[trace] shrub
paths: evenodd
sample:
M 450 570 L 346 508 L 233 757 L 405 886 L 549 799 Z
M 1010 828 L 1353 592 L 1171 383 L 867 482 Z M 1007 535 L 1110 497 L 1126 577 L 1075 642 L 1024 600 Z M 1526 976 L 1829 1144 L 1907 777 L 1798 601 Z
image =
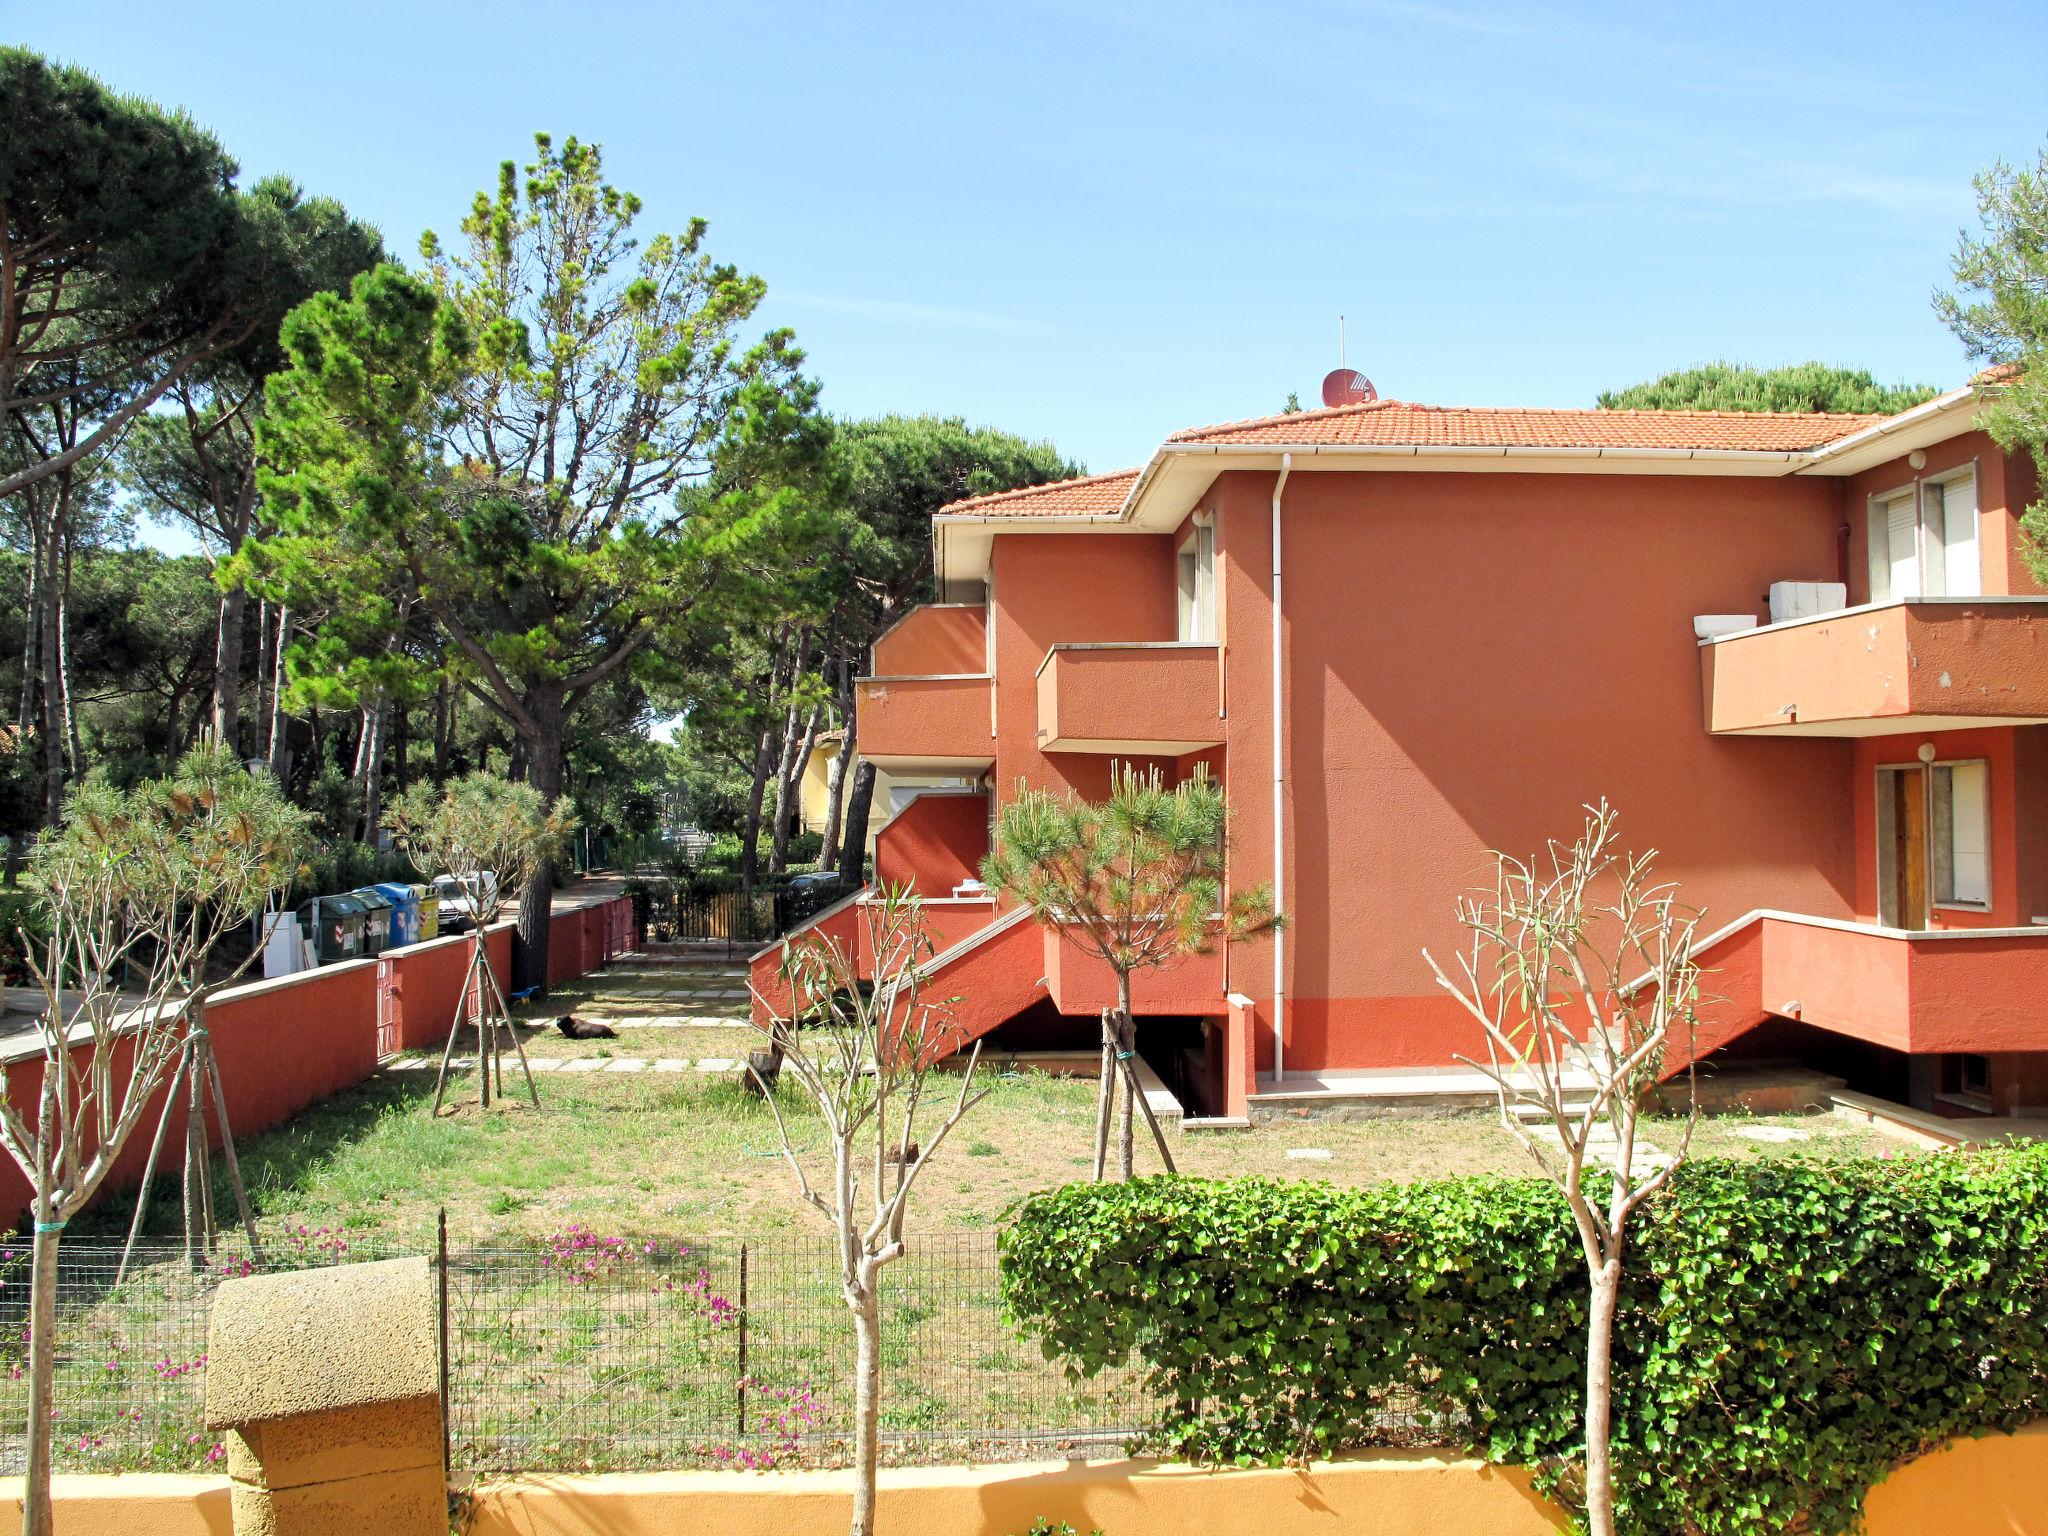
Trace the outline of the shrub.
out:
M 27 964 L 24 944 L 39 945 L 47 939 L 49 931 L 48 913 L 40 894 L 27 888 L 0 890 L 0 981 L 7 985 L 22 986 L 30 984 L 32 977 Z
M 1645 1207 L 1623 1297 L 1616 1356 L 1617 1507 L 1628 1529 L 1654 1534 L 1853 1531 L 1867 1489 L 1896 1465 L 1953 1437 L 2016 1427 L 2048 1405 L 2048 1147 L 1843 1164 L 1698 1162 Z M 1146 1180 L 1127 1187 L 1076 1185 L 1029 1199 L 1002 1243 L 1004 1299 L 1014 1314 L 1078 1375 L 1140 1357 L 1161 1400 L 1147 1440 L 1196 1459 L 1267 1464 L 1385 1440 L 1388 1397 L 1411 1394 L 1442 1438 L 1535 1470 L 1539 1486 L 1570 1505 L 1578 1443 L 1586 1280 L 1561 1196 L 1543 1181 L 1474 1179 L 1352 1190 L 1265 1181 Z

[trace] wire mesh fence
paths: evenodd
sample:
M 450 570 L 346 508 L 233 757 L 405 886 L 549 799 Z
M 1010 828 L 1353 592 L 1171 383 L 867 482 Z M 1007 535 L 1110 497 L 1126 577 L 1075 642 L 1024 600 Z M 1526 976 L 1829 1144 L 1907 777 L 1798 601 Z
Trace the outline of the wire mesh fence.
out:
M 572 1226 L 541 1245 L 453 1247 L 445 1258 L 450 1434 L 456 1467 L 500 1471 L 716 1466 L 837 1465 L 846 1460 L 853 1401 L 853 1337 L 830 1240 L 631 1242 Z M 906 1256 L 884 1272 L 882 1430 L 886 1454 L 897 1461 L 960 1461 L 1115 1448 L 1147 1415 L 1135 1371 L 1076 1384 L 1021 1337 L 999 1309 L 994 1235 L 911 1238 Z M 194 1269 L 177 1242 L 141 1245 L 119 1285 L 120 1245 L 74 1238 L 60 1249 L 53 1457 L 58 1470 L 196 1470 L 219 1464 L 224 1452 L 202 1423 L 208 1316 L 221 1281 L 259 1269 L 239 1244 Z M 25 1466 L 28 1247 L 0 1247 L 0 1474 Z M 432 1244 L 367 1243 L 296 1231 L 265 1238 L 263 1272 L 434 1252 Z
M 627 1244 L 572 1231 L 547 1250 L 470 1249 L 449 1254 L 450 1428 L 457 1466 L 504 1471 L 573 1467 L 834 1465 L 846 1460 L 853 1402 L 853 1336 L 830 1241 L 801 1239 Z M 883 1271 L 883 1437 L 887 1455 L 902 1462 L 988 1459 L 1119 1446 L 1147 1414 L 1135 1371 L 1075 1384 L 1019 1335 L 999 1310 L 994 1236 L 979 1234 L 911 1239 L 906 1256 Z

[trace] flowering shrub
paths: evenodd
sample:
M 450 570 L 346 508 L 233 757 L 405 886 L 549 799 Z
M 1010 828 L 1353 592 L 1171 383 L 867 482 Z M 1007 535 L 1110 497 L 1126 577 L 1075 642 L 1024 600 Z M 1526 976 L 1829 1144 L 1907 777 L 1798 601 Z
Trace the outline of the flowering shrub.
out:
M 758 1413 L 757 1426 L 765 1444 L 720 1445 L 713 1450 L 714 1457 L 723 1464 L 751 1471 L 771 1471 L 782 1461 L 797 1454 L 805 1434 L 818 1428 L 825 1409 L 808 1382 L 789 1388 L 777 1387 L 748 1376 L 739 1385 Z

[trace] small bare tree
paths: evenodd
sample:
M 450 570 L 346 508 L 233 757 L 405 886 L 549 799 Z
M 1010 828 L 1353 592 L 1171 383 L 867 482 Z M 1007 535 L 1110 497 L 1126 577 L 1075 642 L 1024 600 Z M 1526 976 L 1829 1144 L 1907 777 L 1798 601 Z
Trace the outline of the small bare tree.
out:
M 532 786 L 477 771 L 442 787 L 420 784 L 395 801 L 384 821 L 397 843 L 421 869 L 431 868 L 454 877 L 471 921 L 472 951 L 440 1065 L 431 1113 L 439 1115 L 462 1024 L 469 1022 L 476 1033 L 480 1107 L 488 1110 L 494 1091 L 503 1098 L 503 1045 L 510 1036 L 534 1107 L 539 1108 L 537 1089 L 518 1034 L 510 1027 L 508 1002 L 489 962 L 486 929 L 497 913 L 497 892 L 525 890 L 529 882 L 556 857 L 577 822 L 564 805 L 550 809 L 544 796 Z
M 832 1223 L 837 1240 L 842 1295 L 852 1314 L 856 1348 L 852 1536 L 873 1536 L 881 1388 L 881 1273 L 906 1252 L 905 1223 L 915 1185 L 954 1128 L 988 1093 L 974 1089 L 980 1046 L 973 1045 L 951 1104 L 926 1105 L 929 1074 L 966 1043 L 947 1001 L 927 997 L 928 965 L 935 952 L 917 897 L 892 887 L 855 907 L 860 930 L 847 945 L 815 932 L 785 943 L 779 972 L 789 991 L 789 1020 L 759 1025 L 780 1055 L 782 1076 L 793 1078 L 818 1108 L 829 1147 L 830 1166 L 814 1181 L 784 1119 L 774 1084 L 753 1064 L 749 1070 L 770 1107 L 801 1199 Z M 871 955 L 870 981 L 862 980 L 860 955 Z
M 53 1527 L 49 1493 L 58 1247 L 66 1224 L 97 1192 L 176 1064 L 191 1061 L 187 1004 L 206 995 L 205 961 L 226 932 L 253 917 L 289 879 L 300 857 L 305 822 L 267 775 L 251 776 L 230 754 L 210 745 L 190 752 L 172 775 L 125 792 L 91 779 L 72 795 L 59 828 L 44 834 L 31 855 L 31 882 L 48 906 L 48 937 L 24 947 L 45 1003 L 34 1024 L 42 1053 L 26 1060 L 41 1069 L 33 1124 L 8 1096 L 8 1068 L 0 1062 L 0 1142 L 21 1168 L 34 1190 L 29 1359 L 28 1461 L 24 1495 L 24 1536 L 47 1536 Z
M 1134 1115 L 1142 1110 L 1166 1170 L 1176 1171 L 1168 1144 L 1137 1083 L 1132 995 L 1133 975 L 1282 926 L 1269 886 L 1260 886 L 1224 895 L 1229 807 L 1219 784 L 1202 769 L 1169 791 L 1156 769 L 1145 773 L 1126 765 L 1115 774 L 1109 798 L 1099 803 L 1025 790 L 998 815 L 993 852 L 983 861 L 982 878 L 1111 968 L 1117 984 L 1117 1005 L 1102 1014 L 1102 1047 L 1094 1164 L 1095 1179 L 1104 1177 L 1117 1078 L 1122 1080 L 1121 1178 L 1134 1175 Z
M 1700 913 L 1679 903 L 1674 886 L 1651 878 L 1653 852 L 1630 856 L 1617 851 L 1616 816 L 1603 799 L 1570 847 L 1553 841 L 1545 859 L 1524 862 L 1496 852 L 1494 890 L 1458 900 L 1458 919 L 1471 938 L 1452 975 L 1424 949 L 1437 982 L 1478 1022 L 1487 1044 L 1487 1061 L 1471 1061 L 1496 1088 L 1502 1119 L 1564 1195 L 1581 1243 L 1590 1284 L 1584 1412 L 1586 1518 L 1592 1536 L 1615 1536 L 1611 1441 L 1613 1337 L 1629 1219 L 1687 1157 L 1697 1109 L 1690 1064 L 1700 974 L 1691 954 Z M 1638 1130 L 1647 1103 L 1674 1059 L 1687 1071 L 1687 1112 L 1676 1152 L 1647 1157 Z

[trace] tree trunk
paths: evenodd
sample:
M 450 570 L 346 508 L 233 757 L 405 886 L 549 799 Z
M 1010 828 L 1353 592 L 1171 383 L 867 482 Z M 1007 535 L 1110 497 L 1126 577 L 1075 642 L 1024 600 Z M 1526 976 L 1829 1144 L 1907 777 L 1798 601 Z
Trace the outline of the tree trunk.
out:
M 863 760 L 855 768 L 853 786 L 849 799 L 839 865 L 839 877 L 850 885 L 865 884 L 867 828 L 876 775 L 874 763 Z
M 778 874 L 786 871 L 792 819 L 800 802 L 801 782 L 815 743 L 824 708 L 823 702 L 812 705 L 803 733 L 792 748 L 786 743 L 781 772 L 777 782 L 776 821 L 772 853 L 771 870 Z
M 31 551 L 25 600 L 19 705 L 16 720 L 25 730 L 31 726 L 35 704 L 35 688 L 42 594 L 43 532 L 39 503 L 32 491 L 28 496 Z
M 271 714 L 268 724 L 268 756 L 272 773 L 282 787 L 288 776 L 289 768 L 283 692 L 285 683 L 290 610 L 280 605 L 277 614 L 277 634 L 272 671 Z
M 445 784 L 448 774 L 448 762 L 450 743 L 450 686 L 445 676 L 438 682 L 435 706 L 433 782 L 438 786 Z
M 59 1133 L 56 1074 L 46 1074 L 39 1107 L 31 1285 L 26 1465 L 23 1493 L 23 1536 L 52 1536 L 54 1522 L 50 1499 L 57 1272 L 61 1228 L 54 1191 L 54 1143 Z
M 533 989 L 535 997 L 547 996 L 549 944 L 554 862 L 551 858 L 539 867 L 521 894 L 513 967 L 513 992 Z M 525 738 L 528 782 L 539 792 L 546 807 L 552 809 L 559 800 L 565 772 L 564 707 L 560 696 L 528 698 L 527 711 L 540 731 L 537 737 Z
M 1619 1237 L 1615 1238 L 1607 1261 L 1592 1270 L 1586 1355 L 1585 1448 L 1585 1502 L 1588 1536 L 1615 1536 L 1611 1456 L 1612 1346 L 1621 1270 Z
M 1134 1153 L 1136 1106 L 1135 1073 L 1126 1069 L 1122 1074 L 1122 1117 L 1119 1135 L 1119 1165 L 1121 1181 L 1128 1183 L 1133 1179 L 1135 1171 Z M 1130 1016 L 1128 978 L 1120 978 L 1117 1030 L 1117 1048 L 1121 1062 L 1127 1069 L 1130 1055 L 1134 1052 L 1135 1028 Z
M 846 1299 L 854 1315 L 856 1343 L 856 1369 L 854 1415 L 854 1498 L 849 1530 L 850 1536 L 873 1536 L 876 1526 L 876 1497 L 879 1439 L 881 1341 L 879 1288 L 871 1275 L 865 1284 L 848 1285 Z
M 1101 1047 L 1097 1117 L 1094 1147 L 1093 1174 L 1096 1183 L 1102 1182 L 1106 1174 L 1109 1140 L 1113 1114 L 1115 1071 L 1115 1035 L 1111 1013 L 1105 1009 L 1100 1015 Z
M 215 740 L 240 755 L 240 692 L 242 665 L 243 631 L 246 615 L 246 591 L 238 585 L 221 593 L 218 611 L 211 728 Z
M 759 843 L 766 785 L 774 767 L 774 731 L 772 725 L 763 728 L 757 739 L 746 817 L 742 834 L 741 873 L 744 884 L 751 888 L 759 874 Z
M 842 702 L 840 712 L 843 725 L 839 747 L 828 769 L 826 819 L 822 834 L 818 868 L 822 871 L 836 868 L 839 861 L 839 844 L 843 821 L 846 770 L 855 748 L 854 718 L 852 710 L 843 702 L 845 665 L 843 660 L 840 665 Z
M 68 597 L 72 581 L 72 551 L 67 537 L 64 544 L 62 581 L 54 594 L 56 609 L 57 677 L 68 762 L 67 778 L 83 776 L 84 758 L 71 685 L 68 622 Z
M 38 691 L 40 704 L 38 724 L 41 740 L 44 780 L 44 825 L 54 828 L 60 824 L 64 795 L 64 728 L 56 676 L 59 658 L 56 589 L 60 568 L 55 517 L 44 543 L 44 569 L 39 648 Z
M 358 754 L 358 777 L 361 788 L 364 817 L 362 841 L 367 846 L 375 847 L 381 814 L 382 763 L 388 704 L 381 697 L 365 714 L 364 738 Z

